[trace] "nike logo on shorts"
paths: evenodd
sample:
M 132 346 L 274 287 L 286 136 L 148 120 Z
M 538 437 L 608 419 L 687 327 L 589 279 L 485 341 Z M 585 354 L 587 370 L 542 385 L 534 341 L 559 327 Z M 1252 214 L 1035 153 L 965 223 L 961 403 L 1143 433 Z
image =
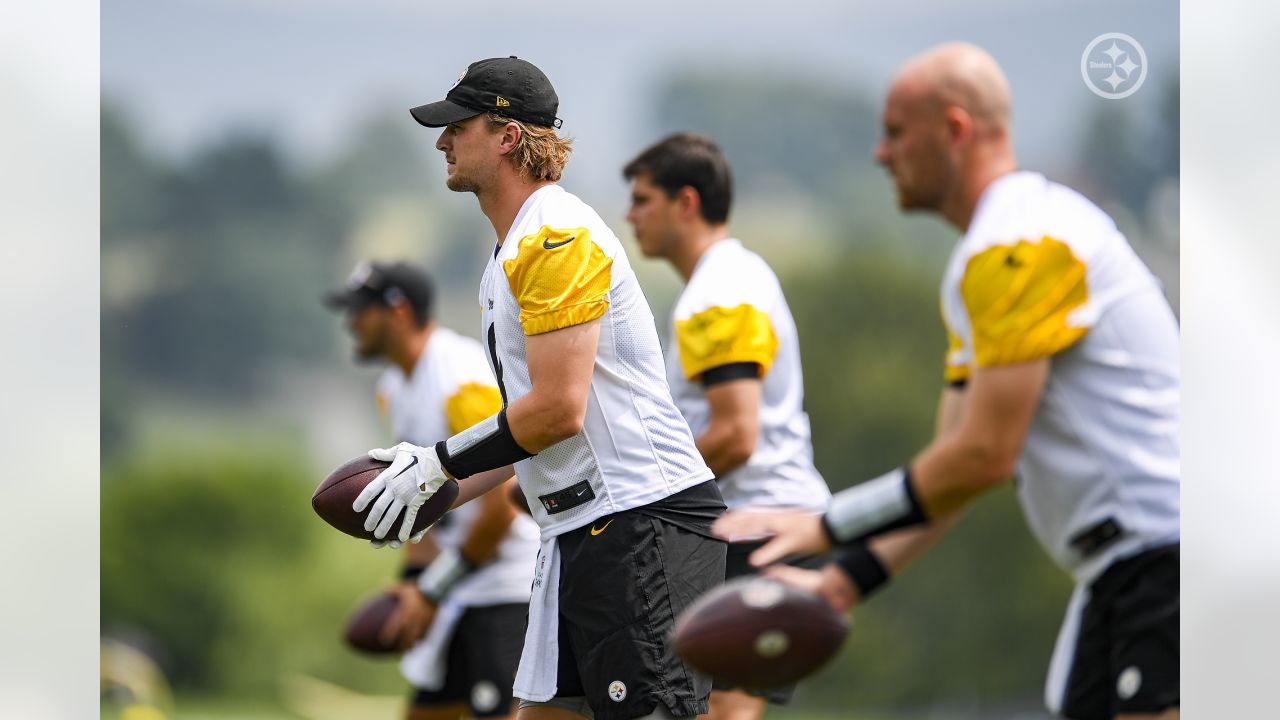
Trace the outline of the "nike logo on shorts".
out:
M 613 522 L 613 518 L 610 518 L 604 525 L 603 527 L 597 528 L 593 525 L 591 529 L 591 535 L 594 536 L 598 535 L 604 532 L 607 527 Z

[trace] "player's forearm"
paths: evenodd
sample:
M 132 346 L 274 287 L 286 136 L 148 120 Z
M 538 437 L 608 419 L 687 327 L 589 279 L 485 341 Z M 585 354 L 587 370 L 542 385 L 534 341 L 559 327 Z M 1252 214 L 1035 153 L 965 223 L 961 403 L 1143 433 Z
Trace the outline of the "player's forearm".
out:
M 459 481 L 459 493 L 451 509 L 456 508 L 481 496 L 499 486 L 514 474 L 514 469 L 511 464 L 500 468 L 475 474 Z
M 495 554 L 516 516 L 516 510 L 511 504 L 505 491 L 499 490 L 485 494 L 479 501 L 482 505 L 480 511 L 470 526 L 461 546 L 460 551 L 467 561 L 477 566 L 487 563 Z
M 862 541 L 896 530 L 936 522 L 956 512 L 979 495 L 1006 481 L 1010 475 L 1016 455 L 1002 451 L 999 445 L 981 442 L 982 436 L 964 432 L 964 428 L 935 442 L 910 463 L 871 480 L 853 486 L 835 495 L 823 519 L 823 525 L 833 544 L 844 544 Z
M 507 418 L 512 435 L 520 446 L 531 453 L 536 453 L 581 432 L 586 410 L 586 393 L 564 392 L 540 392 L 536 389 L 532 392 L 511 404 L 507 410 Z
M 903 529 L 871 539 L 868 544 L 891 576 L 896 576 L 908 566 L 931 548 L 939 539 L 953 528 L 962 513 L 956 513 L 924 526 Z
M 529 374 L 532 386 L 530 392 L 512 403 L 507 409 L 506 415 L 514 441 L 528 453 L 537 453 L 580 432 L 584 422 L 594 369 L 600 331 L 600 322 L 598 318 L 589 322 L 526 337 L 526 346 Z
M 720 422 L 713 422 L 704 433 L 697 438 L 695 442 L 697 448 L 706 463 L 717 477 L 721 477 L 739 467 L 748 461 L 754 451 L 757 438 L 757 426 Z
M 933 521 L 949 516 L 962 508 L 978 496 L 1006 482 L 1012 474 L 1016 455 L 1001 448 L 999 443 L 984 442 L 962 431 L 947 436 L 936 442 L 919 455 L 911 464 L 914 491 L 926 517 Z

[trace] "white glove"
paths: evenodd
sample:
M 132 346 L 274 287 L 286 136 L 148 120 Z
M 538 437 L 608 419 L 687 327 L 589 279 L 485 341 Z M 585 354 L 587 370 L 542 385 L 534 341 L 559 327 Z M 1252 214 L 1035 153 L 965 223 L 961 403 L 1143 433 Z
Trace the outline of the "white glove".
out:
M 393 538 L 389 540 L 370 540 L 371 544 L 375 549 L 379 549 L 385 546 L 394 549 L 399 549 L 403 544 L 398 538 Z M 422 540 L 431 528 L 425 528 L 409 538 L 409 542 L 416 544 Z
M 351 507 L 357 512 L 362 512 L 373 502 L 364 524 L 364 530 L 373 532 L 377 542 L 385 539 L 401 510 L 405 510 L 404 520 L 395 539 L 398 544 L 409 540 L 418 510 L 448 479 L 439 461 L 434 447 L 420 447 L 406 442 L 402 442 L 392 448 L 370 450 L 368 455 L 375 460 L 390 461 L 391 465 L 376 477 L 358 496 Z

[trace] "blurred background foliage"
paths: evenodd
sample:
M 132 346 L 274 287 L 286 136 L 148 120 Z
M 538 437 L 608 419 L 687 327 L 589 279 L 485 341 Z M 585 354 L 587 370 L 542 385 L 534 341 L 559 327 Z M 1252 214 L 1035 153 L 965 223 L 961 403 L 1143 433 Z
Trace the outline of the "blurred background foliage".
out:
M 286 161 L 271 135 L 236 131 L 184 158 L 149 153 L 143 125 L 108 97 L 102 113 L 102 628 L 150 652 L 182 695 L 278 703 L 291 677 L 307 676 L 364 694 L 399 695 L 404 688 L 393 663 L 358 658 L 339 643 L 342 620 L 359 599 L 393 578 L 399 558 L 337 534 L 312 516 L 308 495 L 328 468 L 384 440 L 372 406 L 373 369 L 354 369 L 340 321 L 318 303 L 360 257 L 405 257 L 428 265 L 439 284 L 439 317 L 459 331 L 476 334 L 475 288 L 493 232 L 468 197 L 449 194 L 432 168 L 434 139 L 399 114 L 370 116 L 335 156 L 305 165 Z M 777 268 L 798 323 L 817 462 L 834 490 L 883 471 L 909 456 L 931 437 L 945 342 L 938 313 L 937 284 L 955 234 L 937 221 L 899 215 L 887 181 L 868 159 L 877 134 L 876 98 L 782 76 L 720 69 L 675 75 L 658 85 L 652 109 L 655 131 L 702 130 L 716 137 L 734 164 L 738 191 L 732 228 Z M 1038 717 L 1044 671 L 1070 583 L 1032 542 L 1010 488 L 980 502 L 941 546 L 856 615 L 850 639 L 837 661 L 802 687 L 794 707 L 778 717 L 873 715 L 877 717 Z M 1083 124 L 1072 166 L 1036 169 L 1074 185 L 1110 210 L 1177 302 L 1177 86 L 1158 89 L 1164 111 L 1152 119 L 1114 102 Z M 664 334 L 677 283 L 668 267 L 641 259 L 630 251 Z M 625 243 L 630 233 L 621 217 L 627 190 L 620 176 L 612 187 L 566 187 L 600 208 Z

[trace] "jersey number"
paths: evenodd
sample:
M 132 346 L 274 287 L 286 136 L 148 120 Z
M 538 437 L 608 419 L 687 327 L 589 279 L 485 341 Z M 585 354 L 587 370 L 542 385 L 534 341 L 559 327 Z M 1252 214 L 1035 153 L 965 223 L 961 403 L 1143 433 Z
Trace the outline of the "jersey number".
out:
M 502 404 L 504 408 L 508 405 L 507 394 L 503 380 L 503 370 L 496 351 L 496 337 L 495 328 L 493 324 L 488 327 L 487 338 L 487 344 L 496 379 L 502 400 Z

